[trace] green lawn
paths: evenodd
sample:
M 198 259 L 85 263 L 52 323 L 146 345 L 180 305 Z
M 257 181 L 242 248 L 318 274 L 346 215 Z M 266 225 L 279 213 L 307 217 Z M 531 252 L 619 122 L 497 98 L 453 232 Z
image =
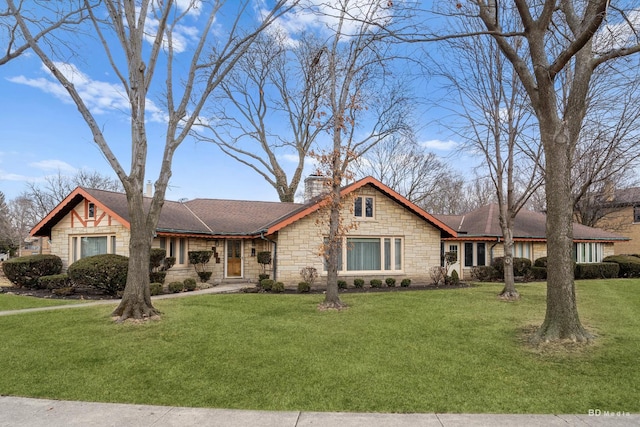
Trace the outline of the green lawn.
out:
M 351 306 L 344 312 L 320 312 L 315 309 L 322 295 L 266 295 L 256 294 L 210 295 L 159 301 L 155 305 L 164 312 L 162 320 L 141 325 L 114 325 L 108 316 L 113 307 L 108 306 L 0 317 L 0 359 L 3 373 L 0 379 L 0 394 L 79 400 L 190 406 L 278 410 L 402 412 L 540 413 L 587 413 L 588 409 L 640 412 L 640 280 L 585 281 L 578 284 L 579 309 L 584 323 L 599 336 L 596 346 L 572 353 L 533 351 L 522 344 L 521 331 L 529 325 L 539 325 L 544 317 L 545 287 L 541 283 L 518 286 L 524 299 L 514 304 L 496 301 L 500 285 L 482 285 L 471 289 L 346 295 L 342 299 Z
M 20 309 L 44 307 L 69 304 L 81 302 L 88 302 L 86 301 L 77 301 L 54 299 L 46 299 L 28 296 L 0 294 L 0 311 L 15 310 Z

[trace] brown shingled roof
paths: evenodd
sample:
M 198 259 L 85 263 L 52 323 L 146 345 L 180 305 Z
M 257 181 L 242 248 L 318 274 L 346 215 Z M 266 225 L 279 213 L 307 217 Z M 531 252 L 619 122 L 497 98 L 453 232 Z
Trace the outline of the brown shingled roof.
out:
M 479 237 L 498 238 L 502 236 L 499 220 L 499 208 L 497 204 L 489 204 L 461 216 L 437 215 L 437 217 L 459 233 L 459 237 Z M 546 239 L 546 215 L 535 211 L 521 210 L 514 220 L 513 233 L 514 239 Z M 574 223 L 573 232 L 575 240 L 598 240 L 602 241 L 629 240 L 622 236 L 599 229 Z

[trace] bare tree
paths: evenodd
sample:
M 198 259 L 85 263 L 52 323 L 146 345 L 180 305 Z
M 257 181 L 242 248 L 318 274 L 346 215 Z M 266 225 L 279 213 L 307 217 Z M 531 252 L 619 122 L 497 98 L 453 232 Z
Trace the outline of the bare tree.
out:
M 15 0 L 8 0 L 9 12 L 16 20 L 20 32 L 30 47 L 70 95 L 91 131 L 95 142 L 122 183 L 126 194 L 130 219 L 129 265 L 127 282 L 121 303 L 112 314 L 120 321 L 130 318 L 142 318 L 159 314 L 150 300 L 148 268 L 150 247 L 165 198 L 174 153 L 190 132 L 210 94 L 228 74 L 259 34 L 294 2 L 277 0 L 271 10 L 262 13 L 262 19 L 254 29 L 242 31 L 250 9 L 247 1 L 235 3 L 236 11 L 228 10 L 234 18 L 219 21 L 226 25 L 228 33 L 213 43 L 209 39 L 221 31 L 213 31 L 213 26 L 225 3 L 221 1 L 182 2 L 141 0 L 136 2 L 117 0 L 104 0 L 97 5 L 84 2 L 90 21 L 89 31 L 99 39 L 109 62 L 122 87 L 123 94 L 129 105 L 131 136 L 131 165 L 128 173 L 115 154 L 95 116 L 74 85 L 74 73 L 67 64 L 57 62 L 44 39 L 37 40 L 31 20 L 26 19 L 27 12 L 17 7 Z M 154 184 L 155 192 L 148 208 L 142 203 L 149 146 L 147 139 L 147 116 L 152 105 L 148 98 L 154 87 L 154 77 L 162 78 L 163 117 L 166 124 L 165 139 L 159 175 Z M 190 19 L 199 18 L 197 35 L 193 45 L 185 49 L 177 31 L 184 30 Z M 29 17 L 48 12 L 34 7 L 29 12 Z M 160 76 L 162 66 L 166 67 Z
M 11 221 L 11 214 L 9 206 L 6 201 L 4 193 L 0 192 L 0 253 L 11 253 L 17 248 L 14 236 L 14 232 Z
M 83 187 L 111 191 L 122 192 L 123 188 L 121 183 L 118 179 L 93 171 L 83 169 L 78 171 L 72 176 L 65 175 L 59 170 L 56 175 L 45 176 L 43 183 L 32 181 L 27 183 L 27 190 L 21 196 L 30 200 L 33 205 L 33 216 L 41 220 L 58 205 L 72 191 L 77 187 Z
M 357 159 L 354 163 L 357 177 L 372 176 L 399 193 L 415 204 L 420 205 L 438 190 L 439 183 L 446 177 L 448 166 L 433 153 L 427 151 L 419 145 L 413 136 L 409 135 L 394 135 L 380 142 L 363 156 Z
M 529 98 L 538 122 L 540 137 L 545 153 L 548 259 L 547 309 L 545 319 L 537 334 L 538 339 L 545 341 L 560 339 L 586 341 L 592 338 L 579 321 L 573 277 L 573 239 L 572 234 L 573 212 L 571 180 L 571 167 L 586 113 L 589 93 L 594 72 L 598 67 L 640 51 L 639 33 L 626 14 L 633 10 L 632 5 L 623 1 L 599 0 L 547 0 L 531 4 L 525 0 L 516 0 L 512 2 L 490 1 L 470 1 L 469 13 L 478 15 L 504 55 L 513 66 Z M 513 8 L 518 19 L 514 22 L 506 20 L 501 12 L 505 8 Z M 560 80 L 564 81 L 565 92 L 558 90 Z M 519 50 L 518 46 L 525 41 L 527 49 Z
M 307 35 L 293 42 L 282 32 L 263 33 L 251 47 L 249 53 L 240 59 L 234 71 L 218 88 L 211 119 L 196 128 L 196 136 L 199 140 L 213 142 L 227 155 L 257 172 L 275 189 L 281 202 L 293 202 L 296 191 L 302 176 L 306 158 L 319 134 L 325 127 L 328 115 L 323 110 L 327 106 L 321 101 L 326 92 L 327 77 L 318 66 L 319 58 L 323 51 L 319 40 Z M 288 176 L 286 164 L 292 161 L 296 162 L 292 174 Z
M 391 27 L 394 22 L 387 2 L 368 2 L 343 0 L 335 3 L 323 3 L 323 9 L 319 13 L 330 17 L 333 25 L 327 29 L 328 34 L 325 44 L 318 54 L 318 65 L 328 77 L 326 102 L 330 120 L 326 130 L 330 139 L 329 148 L 320 155 L 330 187 L 327 198 L 326 207 L 328 214 L 328 233 L 323 251 L 327 267 L 327 289 L 322 307 L 339 308 L 343 306 L 338 294 L 337 278 L 338 258 L 345 230 L 340 216 L 343 203 L 341 187 L 351 177 L 349 168 L 353 160 L 363 155 L 378 143 L 391 135 L 407 131 L 407 98 L 401 86 L 394 84 L 385 66 L 396 57 L 387 41 L 386 32 L 379 29 Z
M 542 157 L 542 147 L 531 128 L 535 123 L 519 78 L 510 62 L 505 60 L 494 39 L 481 37 L 469 37 L 448 40 L 450 60 L 440 65 L 442 75 L 449 83 L 450 92 L 457 96 L 457 107 L 455 113 L 462 121 L 457 135 L 464 141 L 464 147 L 472 153 L 483 157 L 486 170 L 497 199 L 504 254 L 504 287 L 499 297 L 506 300 L 518 300 L 520 296 L 515 286 L 513 263 L 513 229 L 515 217 L 542 183 L 543 175 L 539 167 Z M 460 23 L 460 33 L 475 33 L 483 31 L 482 23 L 465 20 Z M 522 40 L 513 42 L 513 50 L 519 55 L 524 48 Z M 507 19 L 511 9 L 500 9 L 499 14 Z
M 57 34 L 61 32 L 78 30 L 78 26 L 86 17 L 85 2 L 81 0 L 71 0 L 63 2 L 53 2 L 46 0 L 20 0 L 13 3 L 13 8 L 21 13 L 24 21 L 29 23 L 32 28 L 32 38 L 37 42 L 49 43 L 53 46 L 59 43 L 69 43 L 69 41 L 58 38 Z M 0 10 L 0 45 L 3 51 L 0 57 L 0 66 L 25 53 L 29 48 L 29 43 L 22 35 L 12 10 L 8 5 Z M 30 12 L 34 5 L 47 12 L 40 15 L 34 15 Z

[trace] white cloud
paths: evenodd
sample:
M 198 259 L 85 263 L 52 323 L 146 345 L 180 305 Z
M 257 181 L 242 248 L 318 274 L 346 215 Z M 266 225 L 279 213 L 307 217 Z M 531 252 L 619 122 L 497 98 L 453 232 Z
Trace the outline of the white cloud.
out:
M 445 151 L 449 151 L 457 148 L 459 144 L 454 141 L 450 140 L 446 141 L 439 140 L 429 140 L 421 142 L 420 141 L 420 145 L 428 149 L 431 149 Z
M 614 49 L 619 49 L 636 43 L 637 39 L 634 29 L 640 27 L 640 10 L 633 10 L 627 13 L 625 20 L 620 20 L 614 23 L 606 22 L 594 37 L 594 49 L 599 52 L 605 52 Z M 611 17 L 618 18 L 608 12 L 607 19 Z
M 57 171 L 73 173 L 77 172 L 77 169 L 64 161 L 60 160 L 52 159 L 29 163 L 29 166 L 42 170 L 47 171 Z
M 284 154 L 280 156 L 283 160 L 294 163 L 297 163 L 299 159 L 299 156 L 295 154 Z
M 113 111 L 126 112 L 130 111 L 129 101 L 121 85 L 92 79 L 72 64 L 57 62 L 55 64 L 72 84 L 89 109 L 94 114 L 105 114 Z M 72 98 L 59 82 L 54 78 L 50 71 L 43 64 L 42 68 L 47 74 L 48 78 L 29 78 L 25 76 L 11 77 L 7 79 L 14 83 L 30 86 L 52 95 L 66 103 L 73 104 Z M 165 112 L 151 101 L 147 99 L 146 109 L 149 114 L 149 120 L 155 122 L 166 122 L 167 118 Z
M 0 170 L 0 180 L 13 181 L 27 181 L 33 178 L 29 177 L 22 175 L 12 173 L 8 173 L 2 170 Z

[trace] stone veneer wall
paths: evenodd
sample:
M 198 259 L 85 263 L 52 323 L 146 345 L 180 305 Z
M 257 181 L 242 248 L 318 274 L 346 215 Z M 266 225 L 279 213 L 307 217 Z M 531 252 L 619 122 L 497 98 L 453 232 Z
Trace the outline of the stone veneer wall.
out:
M 75 216 L 72 222 L 72 212 L 68 214 L 52 228 L 51 234 L 50 253 L 58 255 L 63 260 L 63 271 L 66 271 L 71 261 L 71 256 L 70 252 L 71 244 L 71 237 L 93 236 L 104 235 L 116 235 L 116 254 L 121 255 L 128 256 L 130 233 L 128 229 L 114 219 L 110 219 L 110 226 L 108 216 L 98 220 L 84 218 L 84 205 L 81 203 L 72 210 L 86 222 L 86 226 L 83 226 L 79 219 Z M 96 205 L 96 218 L 100 218 L 102 213 Z
M 375 196 L 375 218 L 358 220 L 358 228 L 349 232 L 347 236 L 360 237 L 403 237 L 403 270 L 398 272 L 390 271 L 364 275 L 356 272 L 340 273 L 340 278 L 346 280 L 351 287 L 354 278 L 362 278 L 367 281 L 373 278 L 395 277 L 398 282 L 403 278 L 410 278 L 414 283 L 427 282 L 429 268 L 440 264 L 440 230 L 428 223 L 371 186 L 366 186 L 358 190 L 358 196 Z M 321 227 L 315 223 L 321 212 L 316 212 L 284 228 L 278 232 L 277 280 L 281 281 L 288 286 L 293 286 L 302 280 L 299 270 L 308 266 L 317 268 L 320 277 L 316 281 L 316 286 L 322 286 L 326 276 L 323 272 L 323 260 L 318 254 L 328 225 Z M 342 212 L 342 218 L 355 219 L 350 211 L 352 199 L 348 198 Z
M 613 210 L 600 220 L 595 226 L 611 232 L 630 238 L 632 240 L 616 242 L 613 246 L 614 254 L 640 254 L 640 223 L 634 222 L 634 210 L 633 206 L 628 206 L 624 208 Z

